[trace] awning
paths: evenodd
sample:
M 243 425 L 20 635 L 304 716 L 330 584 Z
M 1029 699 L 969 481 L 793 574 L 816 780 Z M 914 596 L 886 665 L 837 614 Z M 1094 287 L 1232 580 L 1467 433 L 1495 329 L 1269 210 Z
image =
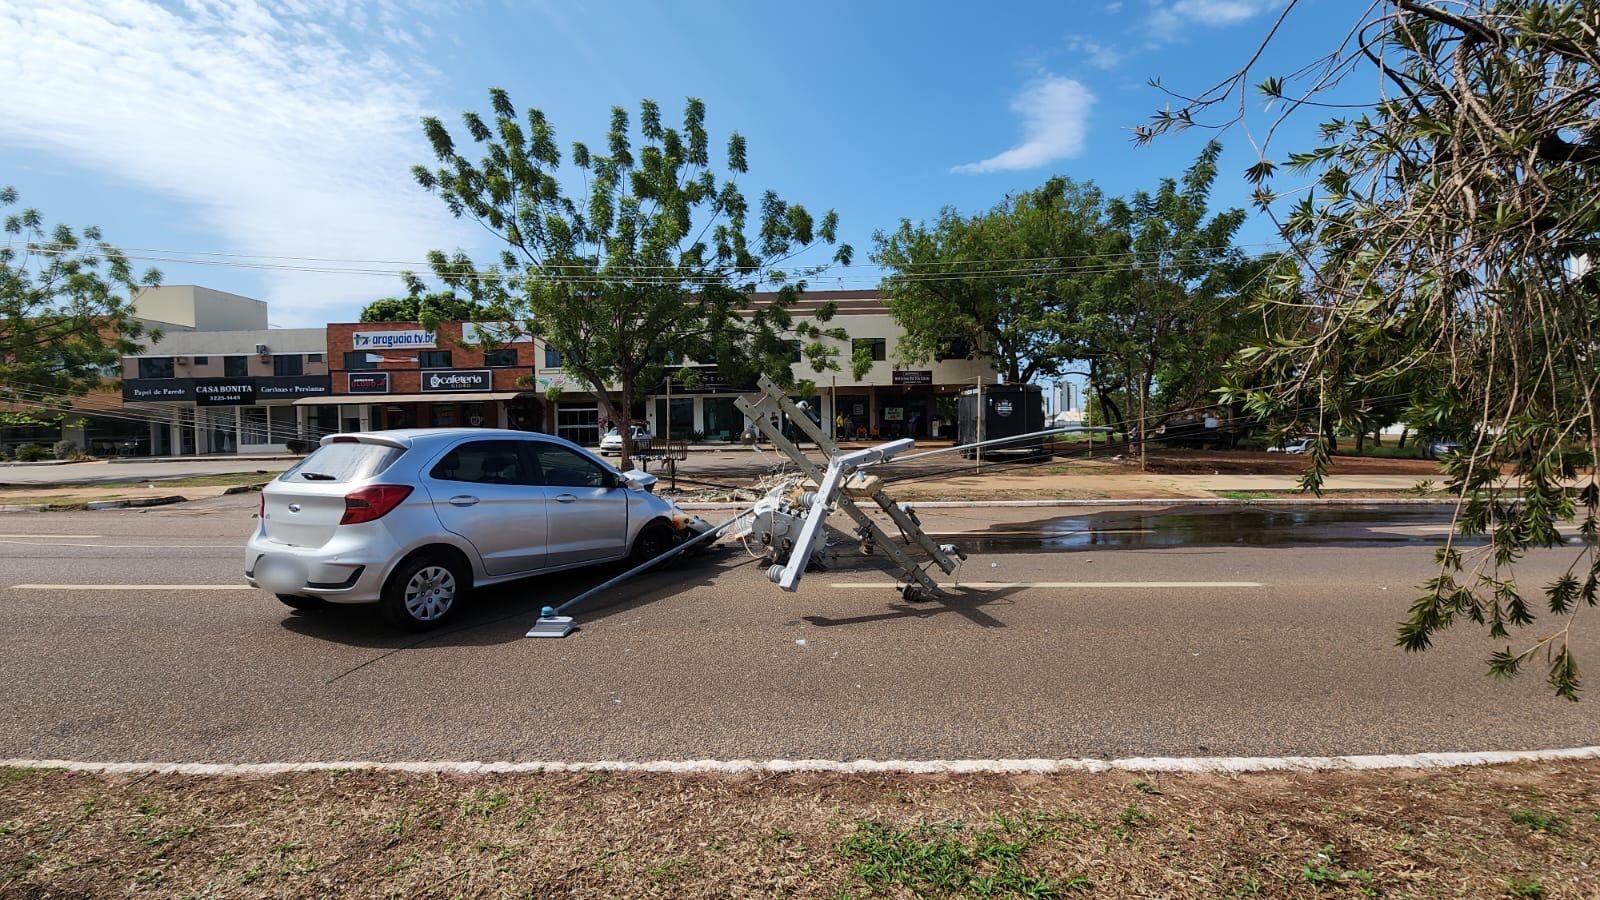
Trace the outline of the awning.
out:
M 539 396 L 533 391 L 504 391 L 498 392 L 425 393 L 411 394 L 360 394 L 328 395 L 304 398 L 293 401 L 296 406 L 381 404 L 429 402 L 478 402 L 490 400 L 508 400 L 523 396 Z

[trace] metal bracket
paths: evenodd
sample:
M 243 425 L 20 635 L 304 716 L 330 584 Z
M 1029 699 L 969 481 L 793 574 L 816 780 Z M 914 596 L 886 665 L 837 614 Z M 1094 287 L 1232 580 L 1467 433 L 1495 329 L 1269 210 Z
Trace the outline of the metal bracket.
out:
M 868 541 L 885 552 L 925 594 L 937 593 L 938 585 L 906 550 L 860 509 L 848 493 L 841 491 L 846 479 L 863 466 L 889 458 L 915 445 L 909 438 L 845 455 L 774 383 L 764 376 L 757 382 L 766 398 L 756 405 L 739 396 L 734 403 L 777 449 L 785 453 L 801 472 L 818 486 L 801 532 L 785 567 L 773 566 L 768 576 L 787 592 L 797 588 L 827 515 L 836 509 L 853 518 Z M 922 547 L 947 574 L 953 572 L 958 565 L 947 552 L 921 529 L 920 523 L 880 488 L 871 497 L 910 539 Z M 807 457 L 760 409 L 769 399 L 814 442 L 830 458 L 826 469 Z

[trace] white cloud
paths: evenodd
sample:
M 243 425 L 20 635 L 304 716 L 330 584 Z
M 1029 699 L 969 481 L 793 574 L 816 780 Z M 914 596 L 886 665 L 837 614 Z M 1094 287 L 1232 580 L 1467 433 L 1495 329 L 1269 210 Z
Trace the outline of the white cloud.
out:
M 982 161 L 955 166 L 951 172 L 966 174 L 1032 169 L 1060 159 L 1072 157 L 1082 152 L 1088 116 L 1096 98 L 1088 88 L 1076 80 L 1052 75 L 1047 76 L 1025 87 L 1011 102 L 1011 108 L 1022 121 L 1022 141 L 1014 147 Z
M 1123 59 L 1122 52 L 1113 47 L 1101 43 L 1091 38 L 1080 35 L 1069 36 L 1067 43 L 1067 50 L 1092 66 L 1105 70 L 1115 68 Z
M 410 180 L 409 166 L 431 159 L 417 121 L 430 107 L 415 64 L 390 57 L 417 20 L 399 0 L 295 0 L 269 5 L 251 0 L 188 0 L 180 7 L 165 7 L 146 0 L 0 0 L 0 32 L 10 35 L 0 69 L 0 118 L 6 122 L 0 140 L 55 152 L 84 167 L 182 202 L 217 236 L 216 245 L 184 249 L 221 249 L 250 254 L 356 259 L 421 260 L 427 248 L 463 244 L 470 233 Z M 396 277 L 265 271 L 263 277 L 275 324 L 302 324 L 351 315 L 355 302 L 401 289 Z M 392 35 L 387 42 L 356 44 L 337 35 L 368 31 Z M 137 235 L 116 235 L 122 245 L 141 246 Z
M 1280 5 L 1280 0 L 1170 0 L 1152 0 L 1152 8 L 1146 22 L 1153 36 L 1164 41 L 1176 39 L 1192 26 L 1221 27 L 1242 22 Z

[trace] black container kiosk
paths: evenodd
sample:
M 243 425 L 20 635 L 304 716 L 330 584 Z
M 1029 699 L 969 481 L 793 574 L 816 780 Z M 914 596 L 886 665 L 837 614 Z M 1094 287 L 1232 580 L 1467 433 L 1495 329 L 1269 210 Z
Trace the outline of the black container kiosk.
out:
M 1015 385 L 1002 384 L 991 386 L 985 385 L 981 390 L 985 416 L 980 440 L 988 441 L 1038 432 L 1045 429 L 1042 387 L 1033 384 Z M 961 392 L 958 403 L 958 439 L 960 444 L 977 443 L 980 439 L 978 424 L 979 389 L 975 387 Z M 983 456 L 987 458 L 1005 455 L 1040 455 L 1044 448 L 1044 439 L 1040 437 L 1029 440 L 983 447 Z M 962 450 L 964 458 L 975 458 L 977 454 L 974 449 Z

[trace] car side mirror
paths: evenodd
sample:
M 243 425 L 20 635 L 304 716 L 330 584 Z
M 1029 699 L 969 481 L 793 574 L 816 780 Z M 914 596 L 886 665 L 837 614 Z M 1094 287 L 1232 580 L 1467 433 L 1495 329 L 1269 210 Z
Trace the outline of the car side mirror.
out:
M 603 486 L 607 489 L 615 489 L 621 485 L 619 478 L 614 472 L 608 470 L 603 472 Z

